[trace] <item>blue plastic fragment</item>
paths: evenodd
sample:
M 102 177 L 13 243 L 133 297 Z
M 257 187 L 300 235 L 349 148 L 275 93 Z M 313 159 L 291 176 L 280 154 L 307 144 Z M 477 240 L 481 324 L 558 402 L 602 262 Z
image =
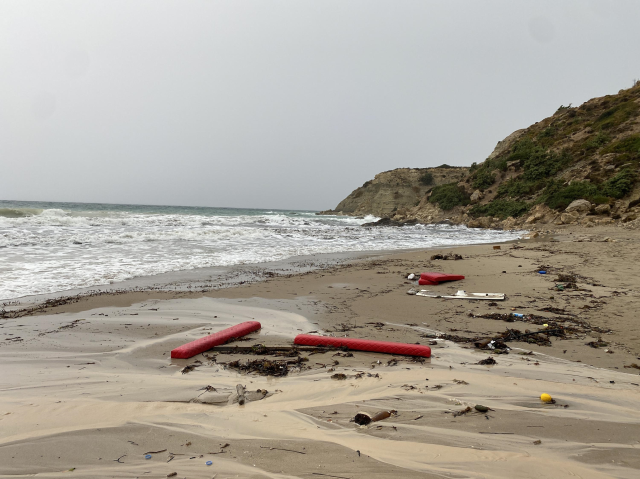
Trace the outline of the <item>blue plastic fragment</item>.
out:
M 542 271 L 538 271 L 539 274 L 545 274 L 548 272 L 544 271 L 540 270 Z
M 520 318 L 524 317 L 524 314 L 518 313 L 511 313 L 512 316 Z
M 206 464 L 207 466 L 211 466 L 212 465 L 212 461 L 207 461 Z
M 147 458 L 147 460 L 152 458 L 152 455 L 151 454 L 147 454 L 143 457 L 145 457 L 146 460 Z

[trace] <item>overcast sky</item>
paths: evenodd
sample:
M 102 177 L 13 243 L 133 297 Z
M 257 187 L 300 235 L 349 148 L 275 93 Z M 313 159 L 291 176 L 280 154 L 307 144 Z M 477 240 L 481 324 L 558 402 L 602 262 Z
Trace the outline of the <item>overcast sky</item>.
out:
M 640 77 L 640 0 L 516 1 L 291 0 L 287 1 L 146 0 L 62 1 L 1 0 L 0 15 L 0 199 L 310 209 L 328 209 L 376 173 L 394 168 L 461 165 L 484 160 L 502 138 L 551 114 L 562 104 L 579 104 L 595 96 L 616 93 Z

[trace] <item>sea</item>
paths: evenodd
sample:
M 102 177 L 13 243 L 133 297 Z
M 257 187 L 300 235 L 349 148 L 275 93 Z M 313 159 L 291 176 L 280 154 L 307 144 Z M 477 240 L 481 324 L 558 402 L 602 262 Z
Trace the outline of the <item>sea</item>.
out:
M 361 227 L 364 223 L 376 221 L 374 216 L 357 217 L 316 215 L 316 211 L 112 204 L 0 201 L 0 300 L 5 301 L 36 295 L 59 293 L 102 285 L 115 284 L 138 277 L 151 277 L 171 272 L 190 271 L 197 273 L 198 269 L 267 263 L 292 258 L 313 255 L 407 250 L 506 241 L 520 238 L 519 232 L 476 229 L 446 225 L 417 225 L 401 227 Z

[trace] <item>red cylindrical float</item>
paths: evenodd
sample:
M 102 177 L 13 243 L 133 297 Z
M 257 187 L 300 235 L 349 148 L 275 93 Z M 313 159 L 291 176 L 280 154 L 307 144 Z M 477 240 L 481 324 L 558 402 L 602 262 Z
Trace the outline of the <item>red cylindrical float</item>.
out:
M 230 339 L 244 336 L 261 328 L 261 324 L 256 321 L 247 321 L 218 332 L 188 343 L 176 348 L 171 351 L 171 358 L 180 359 L 186 359 L 206 351 L 216 346 L 228 342 Z
M 462 280 L 466 278 L 462 275 L 457 275 L 432 272 L 427 273 L 421 273 L 419 281 L 419 285 L 436 285 L 440 283 L 440 282 Z
M 345 347 L 354 350 L 414 356 L 431 357 L 431 348 L 426 346 L 411 344 L 380 341 L 350 338 L 341 338 L 300 334 L 295 337 L 294 343 L 299 345 L 320 346 Z

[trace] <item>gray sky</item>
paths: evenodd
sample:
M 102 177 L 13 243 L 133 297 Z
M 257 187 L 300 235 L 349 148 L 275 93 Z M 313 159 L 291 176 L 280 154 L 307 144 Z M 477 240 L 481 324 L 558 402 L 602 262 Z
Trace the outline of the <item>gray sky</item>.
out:
M 353 189 L 380 172 L 399 167 L 423 167 L 443 164 L 464 165 L 483 160 L 506 135 L 552 114 L 561 104 L 578 103 L 632 86 L 633 78 L 640 78 L 640 0 L 578 1 L 487 1 L 319 0 L 261 1 L 149 0 L 58 1 L 2 0 L 0 8 L 0 199 L 315 209 L 332 208 Z

